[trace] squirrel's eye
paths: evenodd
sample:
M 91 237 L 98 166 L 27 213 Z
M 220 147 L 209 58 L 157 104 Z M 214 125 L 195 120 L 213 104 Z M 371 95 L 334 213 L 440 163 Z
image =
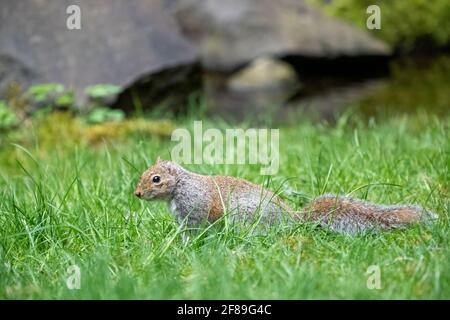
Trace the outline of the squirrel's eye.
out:
M 160 176 L 154 176 L 152 179 L 153 182 L 155 183 L 159 183 L 160 181 Z

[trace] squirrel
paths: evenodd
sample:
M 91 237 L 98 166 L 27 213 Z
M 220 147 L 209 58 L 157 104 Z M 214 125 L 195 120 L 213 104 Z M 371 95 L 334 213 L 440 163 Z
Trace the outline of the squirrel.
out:
M 345 196 L 341 196 L 330 194 L 323 195 L 315 199 L 300 211 L 294 211 L 288 204 L 272 191 L 243 179 L 227 176 L 208 176 L 190 172 L 174 162 L 162 160 L 158 157 L 156 163 L 143 173 L 136 187 L 135 196 L 145 200 L 162 200 L 168 202 L 171 211 L 179 220 L 190 226 L 197 226 L 207 221 L 212 223 L 226 214 L 230 216 L 232 223 L 239 223 L 252 220 L 258 216 L 258 224 L 271 225 L 277 220 L 285 218 L 290 221 L 310 221 L 334 231 L 342 233 L 353 234 L 371 230 L 387 230 L 404 227 L 438 216 L 415 205 L 379 205 Z

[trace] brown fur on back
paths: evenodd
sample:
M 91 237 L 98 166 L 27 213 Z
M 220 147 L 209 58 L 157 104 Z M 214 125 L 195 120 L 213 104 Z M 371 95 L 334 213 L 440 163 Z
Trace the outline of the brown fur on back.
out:
M 208 188 L 211 192 L 211 197 L 212 201 L 208 216 L 208 220 L 212 222 L 223 216 L 224 212 L 224 204 L 227 208 L 233 199 L 245 194 L 254 197 L 270 199 L 270 201 L 284 209 L 285 212 L 292 211 L 287 204 L 284 203 L 279 197 L 269 190 L 245 180 L 233 177 L 225 176 L 210 176 L 208 180 Z

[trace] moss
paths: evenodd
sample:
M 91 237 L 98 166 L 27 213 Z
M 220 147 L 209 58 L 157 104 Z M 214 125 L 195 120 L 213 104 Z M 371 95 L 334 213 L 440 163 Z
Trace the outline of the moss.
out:
M 172 122 L 165 120 L 150 121 L 141 119 L 134 119 L 121 122 L 110 122 L 94 125 L 87 127 L 86 132 L 85 132 L 88 143 L 94 145 L 102 142 L 116 140 L 122 140 L 130 136 L 137 134 L 147 136 L 169 137 L 176 126 Z
M 83 126 L 80 120 L 68 112 L 56 111 L 58 112 L 53 112 L 34 119 L 28 123 L 28 127 L 33 128 L 37 128 L 37 138 L 39 142 L 39 146 L 44 150 L 55 148 L 64 148 L 82 142 L 83 134 Z M 24 133 L 26 134 L 30 131 L 28 128 L 24 128 Z

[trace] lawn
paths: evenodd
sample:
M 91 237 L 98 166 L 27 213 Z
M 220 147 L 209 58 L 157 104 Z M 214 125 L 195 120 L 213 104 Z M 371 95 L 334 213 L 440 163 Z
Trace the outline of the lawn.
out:
M 282 196 L 296 208 L 322 193 L 347 193 L 379 203 L 417 203 L 439 214 L 439 220 L 430 225 L 418 225 L 406 230 L 351 236 L 340 235 L 307 224 L 295 226 L 280 225 L 264 236 L 249 235 L 241 230 L 225 229 L 218 226 L 194 233 L 189 241 L 184 241 L 180 229 L 164 203 L 140 201 L 132 193 L 140 175 L 157 156 L 167 159 L 173 143 L 168 135 L 171 127 L 191 127 L 193 119 L 161 121 L 130 120 L 126 125 L 88 127 L 67 115 L 57 113 L 32 120 L 17 131 L 0 139 L 0 299 L 53 299 L 236 299 L 450 299 L 449 197 L 450 193 L 450 116 L 437 117 L 420 111 L 412 114 L 394 117 L 380 121 L 343 115 L 335 125 L 312 123 L 306 120 L 280 128 L 280 166 L 278 174 L 270 178 L 271 189 L 280 188 Z M 256 165 L 186 165 L 190 169 L 201 173 L 239 176 L 257 183 L 267 182 Z M 381 289 L 370 289 L 367 285 L 370 265 L 380 269 Z M 73 270 L 73 264 L 80 269 L 80 289 L 69 289 L 66 282 Z M 204 126 L 223 128 L 230 126 L 222 122 L 204 121 Z

